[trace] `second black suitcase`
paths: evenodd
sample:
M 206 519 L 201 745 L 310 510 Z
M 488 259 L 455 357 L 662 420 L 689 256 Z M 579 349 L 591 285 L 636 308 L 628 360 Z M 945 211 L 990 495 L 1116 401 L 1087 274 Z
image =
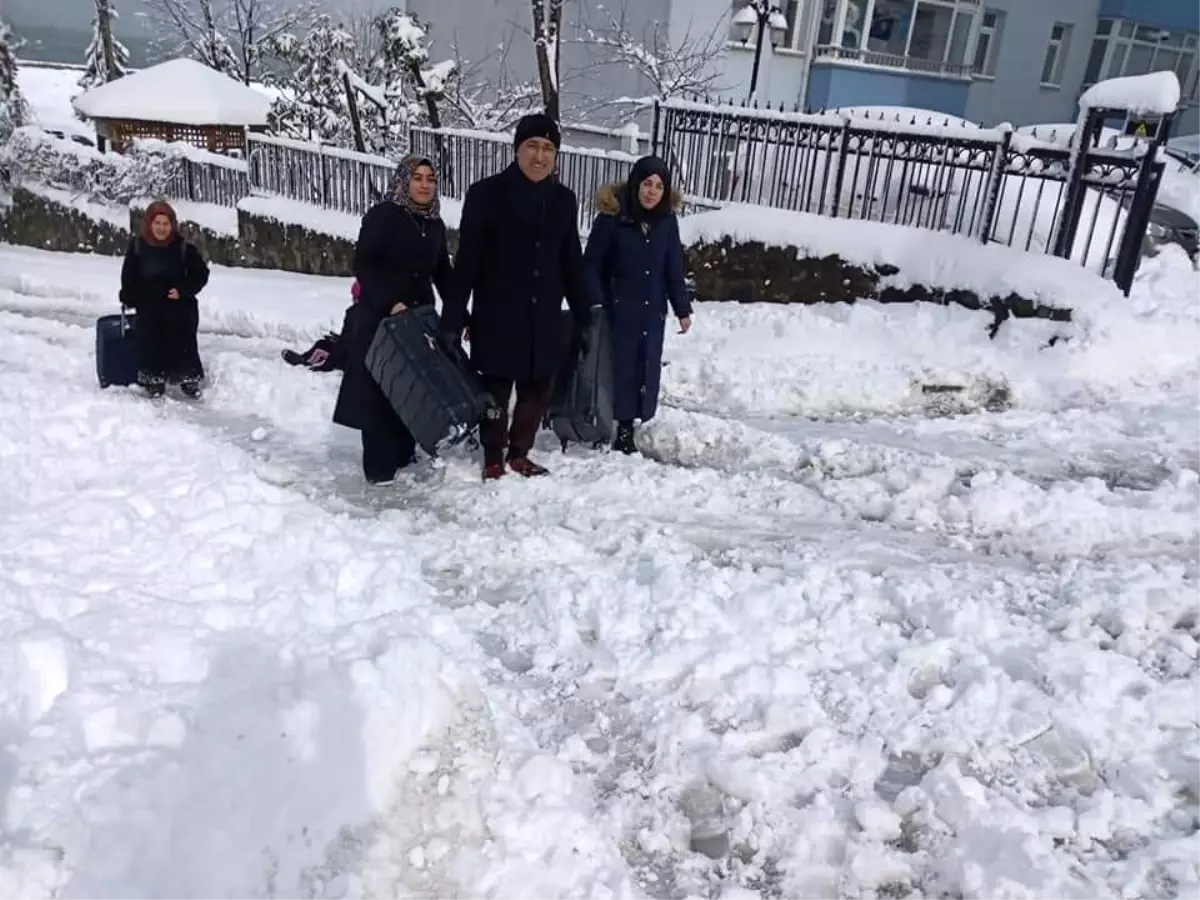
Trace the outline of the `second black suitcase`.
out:
M 606 444 L 613 439 L 613 369 L 610 328 L 607 315 L 601 307 L 591 310 L 590 323 L 585 336 L 586 353 L 581 353 L 573 346 L 561 372 L 557 377 L 553 397 L 546 417 L 548 423 L 560 440 L 564 451 L 570 442 L 590 443 L 596 445 Z M 564 313 L 564 328 L 573 327 L 569 313 Z
M 464 353 L 454 358 L 439 344 L 439 318 L 433 307 L 418 307 L 387 318 L 380 324 L 366 357 L 366 366 L 394 410 L 419 445 L 431 456 L 470 437 L 484 418 L 500 416 L 500 412 L 492 397 L 473 374 Z

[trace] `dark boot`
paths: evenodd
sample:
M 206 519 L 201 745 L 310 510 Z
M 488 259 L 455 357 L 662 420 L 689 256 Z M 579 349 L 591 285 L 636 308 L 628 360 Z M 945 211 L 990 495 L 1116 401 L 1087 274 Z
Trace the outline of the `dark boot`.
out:
M 190 399 L 200 399 L 202 392 L 200 384 L 195 381 L 188 380 L 181 382 L 180 389 L 184 396 Z
M 165 393 L 166 389 L 166 380 L 163 376 L 151 373 L 143 370 L 138 372 L 138 383 L 145 391 L 147 395 L 152 398 L 162 397 Z
M 504 465 L 501 463 L 485 463 L 482 476 L 484 481 L 496 480 L 504 476 L 506 472 Z
M 526 478 L 542 476 L 549 474 L 547 469 L 533 462 L 526 457 L 522 456 L 520 457 L 510 457 L 508 461 L 508 466 L 510 470 Z
M 636 452 L 636 447 L 634 439 L 634 426 L 632 421 L 621 421 L 618 425 L 615 439 L 612 446 L 614 450 L 628 455 Z
M 304 365 L 307 362 L 305 356 L 291 349 L 286 349 L 281 352 L 282 359 L 288 364 L 294 366 Z

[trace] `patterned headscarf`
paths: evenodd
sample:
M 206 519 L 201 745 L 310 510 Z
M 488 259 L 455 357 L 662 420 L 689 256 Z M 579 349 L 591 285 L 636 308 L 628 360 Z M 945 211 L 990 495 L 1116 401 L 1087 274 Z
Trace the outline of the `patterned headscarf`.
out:
M 422 206 L 414 202 L 409 193 L 409 186 L 412 176 L 418 167 L 427 166 L 436 173 L 436 169 L 430 160 L 419 155 L 413 154 L 407 156 L 400 161 L 386 192 L 386 199 L 403 207 L 414 215 L 436 220 L 440 215 L 440 199 L 436 184 L 431 202 Z

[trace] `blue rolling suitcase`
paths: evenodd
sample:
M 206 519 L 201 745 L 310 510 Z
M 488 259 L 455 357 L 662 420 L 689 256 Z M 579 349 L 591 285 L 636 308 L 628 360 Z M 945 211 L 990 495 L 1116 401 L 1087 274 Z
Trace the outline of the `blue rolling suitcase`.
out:
M 465 354 L 460 351 L 454 358 L 438 342 L 439 318 L 433 307 L 416 307 L 387 318 L 380 324 L 366 357 L 366 367 L 398 416 L 425 452 L 435 457 L 439 450 L 472 439 L 482 419 L 498 417 L 500 412 L 493 399 L 476 377 Z
M 102 389 L 111 385 L 128 386 L 137 382 L 138 362 L 135 337 L 136 315 L 125 313 L 123 308 L 121 314 L 102 316 L 96 321 L 96 367 L 99 384 Z

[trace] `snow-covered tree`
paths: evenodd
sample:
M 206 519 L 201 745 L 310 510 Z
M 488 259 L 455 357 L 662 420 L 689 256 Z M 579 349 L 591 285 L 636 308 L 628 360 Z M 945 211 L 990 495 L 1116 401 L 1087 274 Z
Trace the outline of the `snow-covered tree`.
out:
M 327 14 L 317 17 L 308 31 L 301 37 L 286 32 L 274 35 L 266 49 L 284 65 L 285 71 L 271 80 L 283 93 L 273 104 L 269 123 L 275 129 L 295 137 L 349 146 L 352 138 L 352 125 L 344 75 L 358 54 L 354 37 L 344 26 L 334 23 Z
M 560 49 L 564 0 L 530 0 L 533 25 L 532 34 L 545 113 L 556 121 L 560 119 Z
M 0 140 L 6 139 L 13 129 L 23 124 L 26 117 L 26 105 L 19 88 L 17 73 L 16 51 L 20 46 L 11 33 L 7 24 L 0 19 Z
M 261 77 L 265 59 L 273 40 L 312 19 L 315 6 L 314 0 L 291 2 L 287 0 L 143 0 L 150 18 L 173 45 L 172 52 L 186 54 L 247 84 Z
M 411 99 L 423 105 L 428 122 L 433 127 L 441 127 L 440 104 L 453 89 L 457 73 L 457 64 L 453 59 L 430 64 L 427 31 L 418 18 L 399 8 L 391 8 L 378 16 L 375 21 L 379 45 L 372 67 L 372 74 L 390 102 L 405 110 L 405 117 L 411 120 L 418 113 L 407 106 Z
M 113 0 L 95 0 L 95 14 L 92 21 L 92 38 L 86 53 L 85 70 L 78 82 L 79 86 L 85 90 L 123 77 L 128 72 L 129 51 L 114 35 L 114 25 L 118 16 Z

